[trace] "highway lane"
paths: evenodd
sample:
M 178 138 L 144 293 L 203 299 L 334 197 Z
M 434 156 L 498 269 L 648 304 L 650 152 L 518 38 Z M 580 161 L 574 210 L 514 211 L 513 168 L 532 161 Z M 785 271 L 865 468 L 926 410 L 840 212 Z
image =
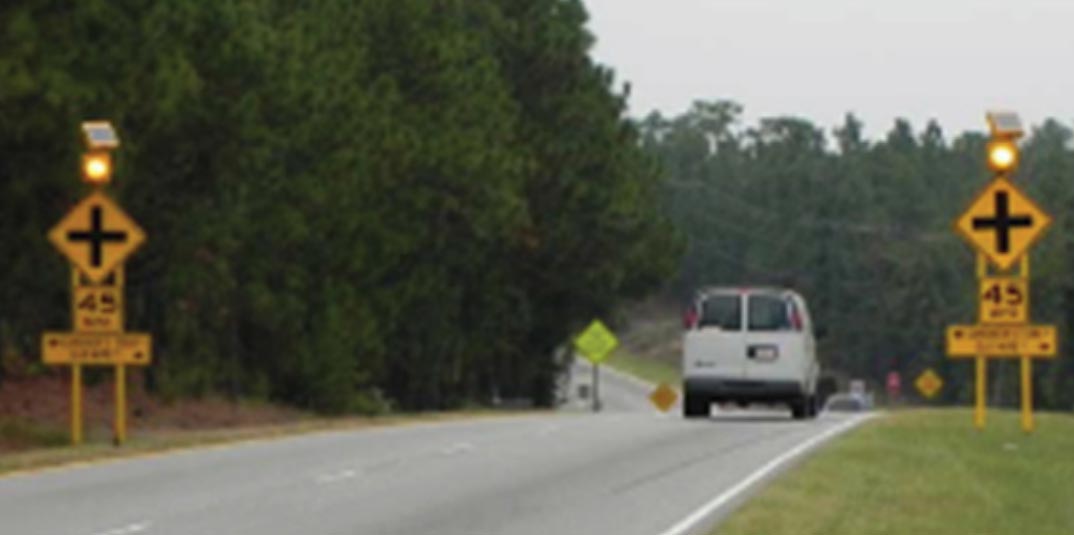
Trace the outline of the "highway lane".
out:
M 795 422 L 783 412 L 723 414 L 703 422 L 648 413 L 550 414 L 319 434 L 0 478 L 0 532 L 19 535 L 248 534 L 409 535 L 522 535 L 575 534 L 672 535 L 668 530 L 745 479 L 766 476 L 773 460 L 816 436 L 847 426 L 847 417 L 826 416 L 815 422 Z M 705 524 L 728 510 L 723 507 L 701 514 Z
M 602 412 L 633 412 L 654 414 L 658 412 L 648 398 L 655 386 L 618 371 L 606 364 L 599 367 L 599 391 Z M 591 399 L 578 397 L 579 387 L 583 386 L 591 391 L 593 380 L 593 366 L 585 358 L 577 358 L 570 369 L 567 391 L 570 397 L 561 409 L 569 411 L 591 411 Z M 677 404 L 671 412 L 682 411 Z

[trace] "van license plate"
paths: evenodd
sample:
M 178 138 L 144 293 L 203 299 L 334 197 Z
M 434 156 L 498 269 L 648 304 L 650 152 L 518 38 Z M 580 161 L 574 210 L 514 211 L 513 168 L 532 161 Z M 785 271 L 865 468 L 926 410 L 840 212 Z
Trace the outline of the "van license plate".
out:
M 750 356 L 757 361 L 774 361 L 779 357 L 778 346 L 764 345 L 762 346 L 750 346 Z

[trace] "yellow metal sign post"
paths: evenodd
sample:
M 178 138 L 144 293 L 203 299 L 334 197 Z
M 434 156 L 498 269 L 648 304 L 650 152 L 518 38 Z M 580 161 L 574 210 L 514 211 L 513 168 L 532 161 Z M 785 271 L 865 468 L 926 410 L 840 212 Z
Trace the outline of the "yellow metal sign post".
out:
M 994 112 L 987 115 L 993 139 L 988 146 L 988 164 L 995 174 L 994 179 L 980 192 L 954 224 L 956 232 L 977 250 L 978 304 L 978 323 L 974 325 L 952 325 L 947 328 L 946 345 L 949 358 L 973 358 L 975 362 L 975 399 L 974 422 L 977 429 L 983 429 L 986 419 L 987 359 L 1017 358 L 1020 364 L 1021 386 L 1021 427 L 1026 432 L 1033 432 L 1032 393 L 1032 358 L 1054 358 L 1058 352 L 1058 337 L 1054 326 L 1030 324 L 1029 312 L 1030 248 L 1051 224 L 1052 218 L 1009 180 L 1018 162 L 1017 138 L 1022 135 L 1020 120 L 1011 112 Z M 990 264 L 998 269 L 1000 273 L 990 273 Z
M 71 366 L 71 441 L 77 445 L 83 441 L 82 392 L 82 370 L 84 366 L 115 366 L 115 404 L 114 441 L 117 446 L 126 442 L 126 366 L 145 366 L 152 361 L 152 344 L 150 334 L 124 332 L 124 263 L 146 240 L 144 232 L 119 206 L 100 190 L 111 182 L 112 166 L 111 151 L 120 145 L 110 122 L 96 121 L 82 124 L 88 152 L 83 157 L 82 179 L 95 189 L 63 217 L 48 235 L 48 239 L 72 264 L 71 284 L 73 332 L 47 332 L 42 335 L 41 351 L 43 363 Z
M 591 362 L 593 371 L 592 380 L 592 408 L 593 412 L 599 412 L 601 407 L 599 395 L 599 365 L 619 345 L 618 338 L 598 319 L 594 319 L 586 329 L 574 339 L 574 346 L 585 358 Z

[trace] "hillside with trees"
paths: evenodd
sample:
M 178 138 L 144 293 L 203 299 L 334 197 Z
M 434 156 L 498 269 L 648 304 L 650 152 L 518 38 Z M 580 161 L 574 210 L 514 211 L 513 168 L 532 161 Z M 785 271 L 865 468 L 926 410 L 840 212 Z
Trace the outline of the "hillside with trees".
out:
M 579 0 L 427 0 L 292 2 L 277 0 L 180 1 L 88 0 L 60 5 L 46 0 L 20 0 L 0 6 L 0 256 L 0 347 L 6 380 L 16 373 L 45 373 L 37 363 L 40 332 L 69 326 L 68 267 L 43 236 L 86 191 L 78 182 L 79 122 L 102 117 L 114 121 L 122 139 L 112 194 L 146 230 L 150 240 L 128 265 L 128 329 L 153 332 L 156 346 L 146 385 L 163 398 L 211 393 L 270 400 L 329 412 L 448 408 L 517 396 L 548 404 L 557 367 L 552 351 L 589 319 L 656 288 L 673 270 L 678 244 L 658 205 L 660 174 L 624 113 L 626 95 L 612 86 L 612 74 L 589 57 L 594 38 L 585 30 L 586 14 Z
M 941 371 L 948 382 L 942 396 L 948 401 L 971 399 L 972 366 L 950 362 L 944 355 L 943 326 L 952 323 L 973 323 L 976 319 L 974 252 L 953 232 L 953 223 L 991 176 L 985 165 L 985 134 L 968 132 L 950 138 L 935 121 L 918 129 L 901 119 L 878 141 L 864 138 L 862 123 L 849 113 L 843 124 L 829 132 L 809 121 L 789 116 L 764 119 L 753 125 L 743 124 L 741 105 L 727 101 L 697 102 L 688 112 L 670 118 L 654 113 L 640 123 L 645 148 L 661 160 L 669 176 L 663 189 L 666 212 L 686 239 L 686 251 L 674 282 L 674 291 L 683 299 L 697 286 L 769 284 L 794 286 L 810 298 L 817 322 L 829 331 L 822 344 L 822 358 L 829 371 L 870 379 L 877 386 L 892 369 L 903 374 L 905 386 L 928 366 Z M 1032 130 L 1022 144 L 1022 163 L 1014 179 L 1056 219 L 1052 227 L 1032 253 L 1032 316 L 1035 322 L 1058 324 L 1062 343 L 1074 329 L 1074 218 L 1067 209 L 1074 203 L 1074 156 L 1071 128 L 1051 119 Z M 1064 357 L 1036 367 L 1039 402 L 1056 409 L 1074 407 L 1074 363 Z M 1014 363 L 994 366 L 992 395 L 1003 403 L 1017 401 L 1017 369 Z

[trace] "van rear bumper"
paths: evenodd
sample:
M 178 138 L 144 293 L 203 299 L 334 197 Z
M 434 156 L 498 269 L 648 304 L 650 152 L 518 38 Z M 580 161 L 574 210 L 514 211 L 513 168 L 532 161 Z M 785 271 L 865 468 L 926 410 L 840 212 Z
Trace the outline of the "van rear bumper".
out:
M 751 402 L 792 401 L 801 397 L 804 393 L 802 385 L 795 381 L 764 381 L 702 377 L 684 379 L 684 391 L 693 396 L 704 396 L 712 402 Z

